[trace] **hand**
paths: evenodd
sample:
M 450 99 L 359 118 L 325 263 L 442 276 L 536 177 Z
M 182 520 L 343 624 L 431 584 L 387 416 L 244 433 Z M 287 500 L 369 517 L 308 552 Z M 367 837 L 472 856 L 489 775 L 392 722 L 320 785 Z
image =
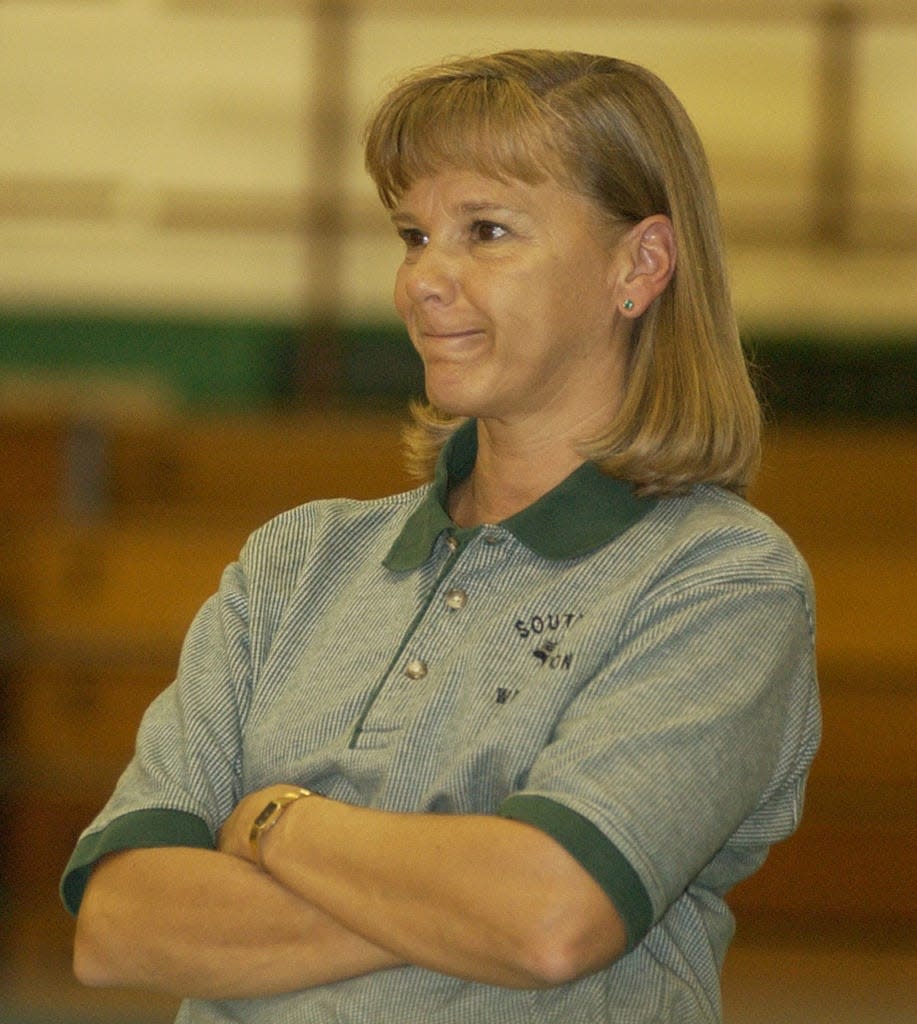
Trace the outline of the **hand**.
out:
M 217 848 L 221 852 L 255 863 L 258 863 L 249 841 L 250 830 L 255 819 L 270 801 L 275 800 L 287 793 L 298 788 L 295 784 L 276 784 L 248 794 L 241 799 L 219 830 Z

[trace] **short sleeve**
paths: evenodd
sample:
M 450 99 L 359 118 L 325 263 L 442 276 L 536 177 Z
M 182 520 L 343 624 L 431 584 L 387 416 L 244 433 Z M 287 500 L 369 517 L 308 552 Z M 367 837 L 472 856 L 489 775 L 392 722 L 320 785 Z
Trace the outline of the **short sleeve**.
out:
M 251 674 L 247 625 L 247 593 L 242 565 L 235 563 L 225 570 L 218 593 L 206 602 L 193 621 L 183 645 L 176 679 L 148 708 L 140 725 L 135 753 L 105 807 L 82 834 L 64 872 L 60 891 L 66 907 L 76 913 L 92 868 L 105 854 L 128 848 L 179 845 L 213 847 L 215 834 L 239 798 L 242 723 L 247 706 Z
M 625 918 L 632 946 L 690 885 L 707 885 L 720 895 L 760 864 L 768 845 L 792 832 L 799 818 L 804 780 L 818 741 L 819 723 L 813 652 L 813 621 L 807 588 L 773 579 L 700 580 L 662 588 L 638 607 L 602 669 L 576 697 L 531 771 L 524 789 L 504 801 L 500 813 L 545 829 L 563 844 L 599 882 Z M 744 843 L 755 849 L 728 851 Z

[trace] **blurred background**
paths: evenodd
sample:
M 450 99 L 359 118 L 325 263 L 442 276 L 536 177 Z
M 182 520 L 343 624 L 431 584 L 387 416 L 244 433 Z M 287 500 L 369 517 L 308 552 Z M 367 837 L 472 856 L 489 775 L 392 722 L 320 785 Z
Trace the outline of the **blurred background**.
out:
M 917 12 L 911 0 L 673 0 L 639 5 L 587 0 L 1 0 L 0 17 L 0 793 L 0 1020 L 11 1023 L 169 1021 L 175 1004 L 141 994 L 83 992 L 69 978 L 71 923 L 57 902 L 56 883 L 76 836 L 105 798 L 127 757 L 142 708 L 170 680 L 184 629 L 250 530 L 281 509 L 320 495 L 372 496 L 408 486 L 397 452 L 405 399 L 420 390 L 420 369 L 394 317 L 389 291 L 400 248 L 361 165 L 360 134 L 369 107 L 401 72 L 445 56 L 523 46 L 583 49 L 632 59 L 658 72 L 683 100 L 705 139 L 724 211 L 736 304 L 769 413 L 768 447 L 753 499 L 791 533 L 812 566 L 819 597 L 819 656 L 826 729 L 801 828 L 733 898 L 740 928 L 724 976 L 728 1024 L 913 1021 L 917 1003 L 917 242 Z

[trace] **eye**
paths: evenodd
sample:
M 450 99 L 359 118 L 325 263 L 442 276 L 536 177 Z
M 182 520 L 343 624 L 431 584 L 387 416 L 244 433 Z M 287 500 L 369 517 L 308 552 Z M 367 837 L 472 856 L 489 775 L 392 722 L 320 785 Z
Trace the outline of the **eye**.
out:
M 488 220 L 478 220 L 472 223 L 471 231 L 474 241 L 485 242 L 497 241 L 509 234 L 508 229 L 502 225 Z
M 397 233 L 408 251 L 419 249 L 426 245 L 428 238 L 421 230 L 414 228 L 400 228 Z

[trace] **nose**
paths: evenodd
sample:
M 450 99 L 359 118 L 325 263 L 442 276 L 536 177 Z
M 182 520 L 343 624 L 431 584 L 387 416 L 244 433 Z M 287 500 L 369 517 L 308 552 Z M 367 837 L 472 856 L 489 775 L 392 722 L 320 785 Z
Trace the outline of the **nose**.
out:
M 399 269 L 399 284 L 412 302 L 428 304 L 435 302 L 446 304 L 454 300 L 458 287 L 457 262 L 441 247 L 429 242 Z

